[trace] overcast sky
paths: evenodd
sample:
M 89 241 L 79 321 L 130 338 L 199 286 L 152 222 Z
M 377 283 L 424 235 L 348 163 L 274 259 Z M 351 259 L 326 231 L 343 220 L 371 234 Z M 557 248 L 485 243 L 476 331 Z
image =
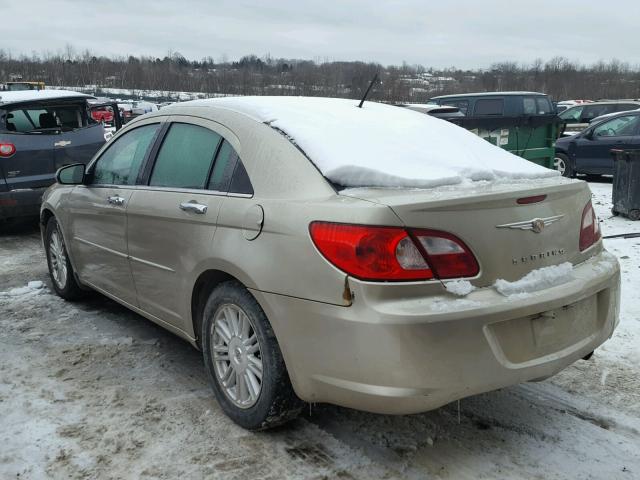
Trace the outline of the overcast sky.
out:
M 318 60 L 354 60 L 375 61 L 386 65 L 406 62 L 438 67 L 486 67 L 498 61 L 530 62 L 536 58 L 548 59 L 559 54 L 586 63 L 617 58 L 635 65 L 640 64 L 640 40 L 638 36 L 640 17 L 640 0 L 611 0 L 604 2 L 573 0 L 527 2 L 495 0 L 377 0 L 108 0 L 28 0 L 16 1 L 0 0 L 3 31 L 0 47 L 14 54 L 63 50 L 68 43 L 80 50 L 88 49 L 99 55 L 148 55 L 164 57 L 171 49 L 193 60 L 205 57 L 236 59 L 247 54 Z

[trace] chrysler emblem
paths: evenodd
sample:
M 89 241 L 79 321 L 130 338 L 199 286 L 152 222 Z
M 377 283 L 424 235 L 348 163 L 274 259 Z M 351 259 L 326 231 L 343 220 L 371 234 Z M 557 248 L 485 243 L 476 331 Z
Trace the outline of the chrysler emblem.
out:
M 535 233 L 539 233 L 545 228 L 545 224 L 544 220 L 540 219 L 536 219 L 531 222 L 532 230 Z
M 540 233 L 548 226 L 552 224 L 557 222 L 565 216 L 563 215 L 557 215 L 552 217 L 540 218 L 536 218 L 529 220 L 518 222 L 511 223 L 507 224 L 497 225 L 496 228 L 504 228 L 524 230 L 529 230 L 535 233 Z

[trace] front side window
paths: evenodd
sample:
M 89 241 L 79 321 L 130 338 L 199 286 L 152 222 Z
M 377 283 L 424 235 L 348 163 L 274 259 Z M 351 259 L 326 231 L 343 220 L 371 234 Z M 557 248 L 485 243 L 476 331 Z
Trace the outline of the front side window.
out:
M 553 107 L 551 103 L 548 98 L 541 97 L 537 97 L 539 98 L 536 98 L 537 112 L 539 114 L 549 114 L 553 113 Z
M 475 104 L 474 113 L 476 115 L 502 115 L 504 110 L 504 99 L 478 99 Z
M 444 101 L 440 104 L 446 106 L 450 106 L 459 108 L 459 109 L 462 113 L 466 115 L 467 112 L 469 107 L 469 102 L 466 100 L 452 100 L 450 101 Z
M 605 122 L 598 126 L 594 130 L 594 136 L 599 137 L 633 136 L 638 129 L 638 125 L 640 124 L 640 116 L 636 115 L 630 115 L 616 118 Z
M 582 112 L 585 106 L 579 106 L 577 107 L 569 108 L 560 114 L 559 117 L 563 120 L 568 123 L 577 123 L 581 117 Z
M 94 168 L 92 185 L 131 185 L 135 183 L 143 161 L 160 127 L 159 123 L 135 128 L 116 139 L 97 161 Z
M 208 178 L 210 168 L 222 137 L 209 129 L 192 124 L 174 123 L 169 130 L 158 153 L 149 183 L 152 186 L 197 189 L 204 189 Z

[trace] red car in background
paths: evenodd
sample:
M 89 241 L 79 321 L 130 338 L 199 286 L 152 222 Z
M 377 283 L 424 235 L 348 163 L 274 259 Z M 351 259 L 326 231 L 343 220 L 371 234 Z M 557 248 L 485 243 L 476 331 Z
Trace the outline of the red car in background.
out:
M 113 121 L 114 116 L 111 107 L 98 107 L 91 109 L 91 115 L 94 120 L 98 122 L 109 123 L 110 125 Z

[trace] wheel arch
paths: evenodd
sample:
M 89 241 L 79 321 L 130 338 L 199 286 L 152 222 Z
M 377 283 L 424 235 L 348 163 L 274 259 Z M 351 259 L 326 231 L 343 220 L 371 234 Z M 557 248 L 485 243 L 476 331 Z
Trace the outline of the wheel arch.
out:
M 41 237 L 43 241 L 43 245 L 44 243 L 44 237 L 46 229 L 47 224 L 50 218 L 55 216 L 52 210 L 48 207 L 45 207 L 41 210 L 40 215 L 40 225 Z
M 201 273 L 196 280 L 192 289 L 191 302 L 191 316 L 193 331 L 193 335 L 197 347 L 201 349 L 201 341 L 200 334 L 202 323 L 202 316 L 205 306 L 210 294 L 216 286 L 224 282 L 232 280 L 242 284 L 242 282 L 232 275 L 224 271 L 216 269 L 209 269 Z

